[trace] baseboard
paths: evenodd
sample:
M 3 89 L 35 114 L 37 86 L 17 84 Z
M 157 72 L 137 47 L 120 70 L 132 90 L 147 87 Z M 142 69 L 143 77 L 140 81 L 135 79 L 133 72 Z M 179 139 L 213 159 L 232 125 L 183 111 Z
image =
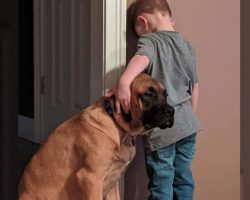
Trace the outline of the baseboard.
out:
M 20 137 L 34 142 L 34 119 L 27 117 L 26 117 L 22 115 L 18 115 L 18 136 Z

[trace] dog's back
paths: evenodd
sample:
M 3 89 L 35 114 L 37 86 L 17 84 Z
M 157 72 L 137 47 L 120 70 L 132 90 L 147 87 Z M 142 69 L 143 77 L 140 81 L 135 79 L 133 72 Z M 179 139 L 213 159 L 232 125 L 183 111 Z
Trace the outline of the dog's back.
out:
M 76 181 L 73 173 L 71 173 L 79 168 L 81 160 L 79 160 L 80 152 L 78 152 L 74 145 L 76 138 L 76 129 L 77 125 L 71 120 L 65 122 L 60 126 L 52 133 L 48 139 L 40 149 L 33 157 L 27 166 L 20 181 L 19 187 L 20 195 L 20 199 L 45 199 L 61 199 L 58 195 L 66 188 L 71 186 Z

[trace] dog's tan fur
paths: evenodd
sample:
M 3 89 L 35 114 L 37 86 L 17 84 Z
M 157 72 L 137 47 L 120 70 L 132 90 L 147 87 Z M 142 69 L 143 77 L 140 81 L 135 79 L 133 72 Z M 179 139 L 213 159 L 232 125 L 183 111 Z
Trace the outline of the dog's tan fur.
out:
M 122 175 L 133 158 L 135 154 L 135 148 L 132 142 L 131 136 L 124 130 L 122 121 L 118 119 L 114 120 L 106 111 L 103 106 L 104 96 L 98 101 L 87 108 L 77 115 L 62 124 L 53 132 L 35 155 L 27 166 L 20 181 L 19 188 L 19 200 L 116 200 L 120 200 L 119 189 L 119 180 Z M 141 75 L 135 79 L 132 85 L 131 111 L 133 119 L 129 126 L 131 134 L 136 135 L 143 133 L 144 128 L 139 118 L 144 109 L 137 95 L 153 84 L 160 90 L 164 89 L 162 85 L 154 81 L 147 75 Z

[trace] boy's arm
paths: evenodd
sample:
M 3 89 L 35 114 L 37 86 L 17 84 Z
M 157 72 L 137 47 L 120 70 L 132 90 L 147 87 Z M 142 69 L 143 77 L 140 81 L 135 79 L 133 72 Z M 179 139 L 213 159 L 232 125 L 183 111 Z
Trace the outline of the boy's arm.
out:
M 194 86 L 192 95 L 191 100 L 193 110 L 195 113 L 198 105 L 199 95 L 199 85 L 197 82 Z
M 147 56 L 141 55 L 135 55 L 130 61 L 127 66 L 127 67 L 121 76 L 119 81 L 119 85 L 123 85 L 127 86 L 128 85 L 130 86 L 135 77 L 139 75 L 148 65 L 149 64 L 149 60 Z
M 127 66 L 125 70 L 119 79 L 117 87 L 114 92 L 116 97 L 116 112 L 119 113 L 121 112 L 120 108 L 120 104 L 126 113 L 128 113 L 130 109 L 130 86 L 135 77 L 141 73 L 147 67 L 149 63 L 149 59 L 147 56 L 143 55 L 135 55 L 130 61 Z

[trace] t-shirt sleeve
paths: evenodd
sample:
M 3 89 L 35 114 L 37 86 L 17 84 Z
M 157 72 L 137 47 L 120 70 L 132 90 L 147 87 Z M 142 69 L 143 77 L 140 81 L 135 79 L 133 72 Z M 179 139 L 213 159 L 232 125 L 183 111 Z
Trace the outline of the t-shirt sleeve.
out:
M 155 54 L 154 44 L 153 43 L 151 39 L 150 39 L 146 36 L 142 36 L 139 40 L 137 46 L 137 50 L 135 54 L 136 55 L 144 55 L 148 57 L 151 63 L 153 61 Z

